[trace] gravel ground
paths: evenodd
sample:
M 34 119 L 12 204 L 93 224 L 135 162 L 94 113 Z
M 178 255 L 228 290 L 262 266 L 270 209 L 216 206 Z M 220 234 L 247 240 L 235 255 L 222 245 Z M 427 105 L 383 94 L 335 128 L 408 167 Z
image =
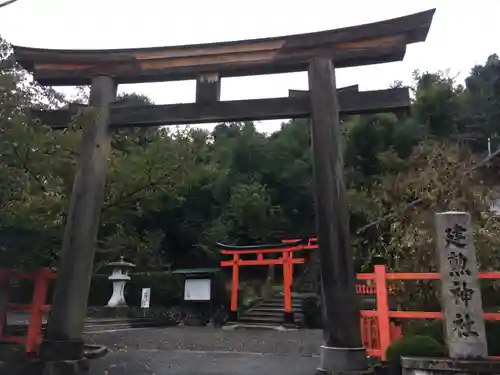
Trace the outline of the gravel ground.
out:
M 168 328 L 148 328 L 114 332 L 94 333 L 85 335 L 86 342 L 105 345 L 112 351 L 121 352 L 131 349 L 172 351 L 173 350 L 210 351 L 276 354 L 287 354 L 307 356 L 318 355 L 320 346 L 322 342 L 322 330 L 299 330 L 282 332 L 262 329 L 250 329 L 224 330 L 206 327 L 170 327 Z
M 314 375 L 319 362 L 318 353 L 322 338 L 322 331 L 302 330 L 282 332 L 271 330 L 242 329 L 229 331 L 206 327 L 172 327 L 168 328 L 144 328 L 113 331 L 104 331 L 85 334 L 85 342 L 105 345 L 111 350 L 103 358 L 90 360 L 90 370 L 87 375 L 254 375 L 259 374 Z M 0 363 L 0 373 L 13 374 L 2 371 Z
M 266 354 L 261 355 L 236 353 L 175 351 L 133 349 L 125 353 L 121 352 L 112 352 L 102 359 L 92 361 L 89 375 L 257 375 L 261 374 L 278 375 L 313 375 L 318 364 L 317 358 L 286 355 Z
M 171 327 L 167 328 L 150 328 L 87 334 L 85 338 L 87 342 L 105 345 L 110 349 L 109 353 L 101 359 L 91 361 L 90 375 L 245 375 L 268 374 L 305 375 L 314 374 L 319 361 L 317 356 L 322 339 L 322 332 L 318 330 L 301 330 L 282 332 L 270 330 L 243 329 L 233 330 L 224 330 L 206 327 Z

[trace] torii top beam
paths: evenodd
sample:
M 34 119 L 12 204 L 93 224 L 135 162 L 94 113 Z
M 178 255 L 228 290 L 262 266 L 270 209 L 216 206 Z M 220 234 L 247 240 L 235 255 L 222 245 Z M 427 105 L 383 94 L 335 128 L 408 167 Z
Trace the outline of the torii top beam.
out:
M 326 57 L 332 59 L 336 67 L 350 67 L 403 60 L 407 44 L 425 41 L 436 9 L 426 11 L 384 21 L 351 27 L 312 33 L 260 39 L 192 45 L 130 49 L 98 50 L 64 50 L 31 48 L 14 46 L 15 58 L 24 68 L 33 73 L 35 78 L 40 84 L 57 86 L 72 85 L 89 85 L 92 76 L 103 74 L 113 77 L 117 83 L 133 83 L 195 79 L 205 73 L 215 73 L 220 77 L 244 76 L 302 71 L 307 69 L 309 62 L 316 57 Z

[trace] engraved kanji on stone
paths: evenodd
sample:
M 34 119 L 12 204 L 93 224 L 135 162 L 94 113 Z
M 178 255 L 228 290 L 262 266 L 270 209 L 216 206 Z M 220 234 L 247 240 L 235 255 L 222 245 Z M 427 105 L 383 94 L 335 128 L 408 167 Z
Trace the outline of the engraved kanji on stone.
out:
M 461 300 L 467 308 L 474 294 L 474 290 L 470 288 L 467 286 L 467 282 L 463 281 L 464 282 L 454 281 L 453 283 L 453 287 L 454 288 L 450 289 L 450 293 L 455 297 L 455 304 L 459 304 Z
M 446 245 L 448 248 L 450 244 L 462 249 L 466 246 L 466 238 L 465 234 L 466 232 L 466 228 L 458 224 L 454 224 L 453 228 L 447 228 L 445 231 L 445 237 Z
M 456 317 L 453 321 L 454 327 L 454 332 L 456 332 L 460 338 L 477 337 L 480 335 L 472 329 L 472 327 L 475 323 L 470 317 L 468 313 L 461 314 L 457 312 Z
M 450 276 L 457 276 L 459 277 L 465 275 L 470 276 L 471 273 L 467 266 L 468 260 L 466 256 L 459 252 L 454 251 L 450 251 L 450 252 L 447 258 L 451 268 Z

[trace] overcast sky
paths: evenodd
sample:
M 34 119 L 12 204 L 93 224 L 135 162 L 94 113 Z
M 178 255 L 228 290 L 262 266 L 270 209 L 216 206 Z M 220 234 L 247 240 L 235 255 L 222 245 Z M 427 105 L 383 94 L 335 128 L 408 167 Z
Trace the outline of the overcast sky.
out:
M 410 84 L 412 71 L 416 69 L 433 71 L 450 69 L 450 73 L 463 79 L 474 64 L 482 64 L 490 54 L 500 52 L 497 23 L 500 12 L 500 2 L 493 0 L 422 0 L 414 1 L 392 0 L 309 0 L 305 1 L 283 0 L 193 0 L 171 1 L 149 0 L 20 0 L 0 10 L 0 35 L 14 45 L 43 48 L 85 49 L 150 47 L 258 38 L 319 31 L 383 20 L 433 8 L 437 10 L 426 42 L 409 46 L 404 61 L 364 67 L 337 70 L 337 82 L 339 86 L 359 84 L 361 90 L 385 88 L 397 79 Z M 286 74 L 224 79 L 222 83 L 222 100 L 288 96 L 288 89 L 307 89 L 307 73 Z M 195 86 L 194 81 L 163 83 L 126 85 L 119 86 L 120 92 L 138 92 L 149 96 L 158 104 L 194 102 Z M 278 122 L 261 122 L 258 129 L 265 131 L 277 130 Z

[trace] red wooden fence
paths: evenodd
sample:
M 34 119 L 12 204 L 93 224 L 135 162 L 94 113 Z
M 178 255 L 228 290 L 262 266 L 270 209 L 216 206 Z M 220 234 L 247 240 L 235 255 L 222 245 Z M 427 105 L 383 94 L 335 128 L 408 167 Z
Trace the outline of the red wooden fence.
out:
M 56 278 L 55 274 L 53 274 L 46 268 L 41 268 L 35 273 L 19 273 L 5 269 L 0 269 L 0 342 L 16 343 L 24 345 L 27 353 L 36 353 L 42 340 L 42 329 L 44 313 L 50 311 L 50 305 L 46 305 L 47 292 L 50 280 Z M 34 286 L 32 303 L 28 305 L 15 304 L 9 303 L 9 288 L 11 281 L 17 279 L 34 279 Z M 30 313 L 28 331 L 26 336 L 10 336 L 6 334 L 4 325 L 8 311 L 27 311 Z
M 364 310 L 360 311 L 361 318 L 362 336 L 363 344 L 369 355 L 379 357 L 385 360 L 385 353 L 387 348 L 391 343 L 401 332 L 391 323 L 391 319 L 443 319 L 442 312 L 408 311 L 392 311 L 389 309 L 388 298 L 389 291 L 387 283 L 396 280 L 438 280 L 441 278 L 439 273 L 388 273 L 385 265 L 376 265 L 373 273 L 365 273 L 357 274 L 357 280 L 372 280 L 375 284 L 375 291 L 377 306 L 377 310 Z M 479 279 L 500 279 L 500 272 L 479 272 Z M 500 313 L 485 313 L 483 317 L 487 320 L 500 320 Z M 495 359 L 500 359 L 500 357 L 491 357 Z

